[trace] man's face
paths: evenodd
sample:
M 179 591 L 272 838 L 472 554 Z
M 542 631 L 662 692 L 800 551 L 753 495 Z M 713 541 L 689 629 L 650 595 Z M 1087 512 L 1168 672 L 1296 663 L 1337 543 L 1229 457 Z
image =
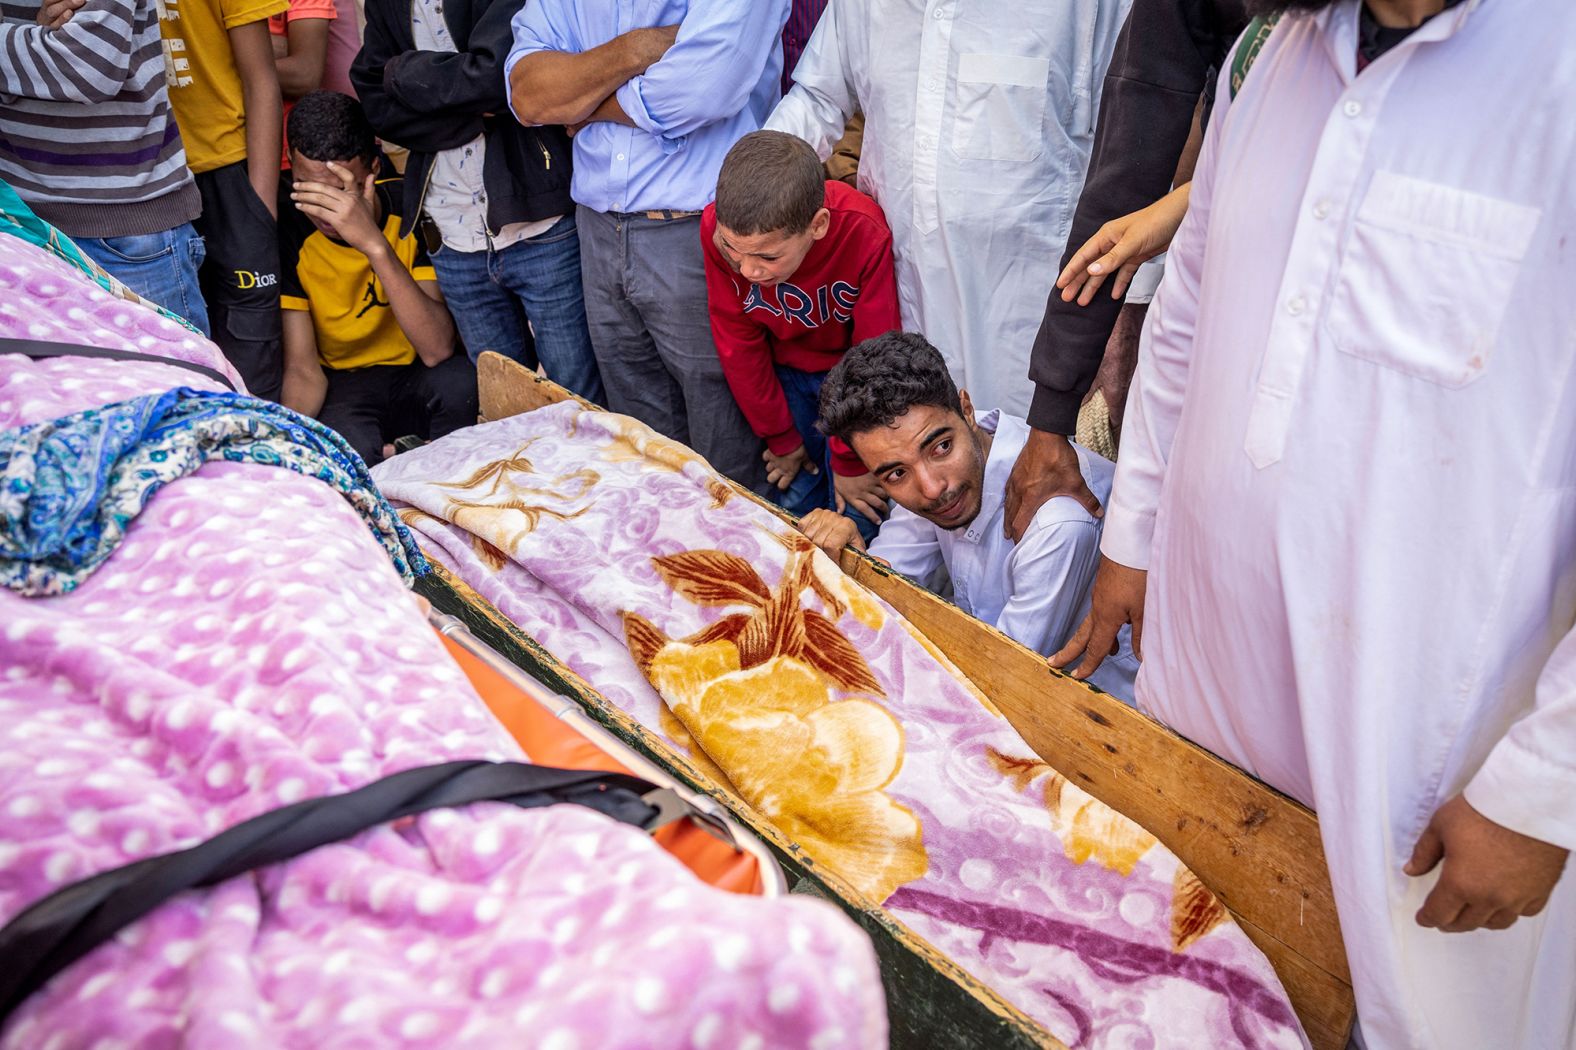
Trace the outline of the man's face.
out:
M 737 234 L 718 223 L 713 236 L 715 245 L 732 268 L 753 284 L 770 287 L 792 278 L 815 243 L 823 237 L 829 228 L 830 212 L 822 207 L 806 230 L 798 233 L 789 233 L 781 230 L 750 235 Z
M 965 393 L 962 416 L 949 409 L 926 405 L 914 406 L 886 427 L 852 434 L 851 446 L 897 504 L 949 531 L 967 527 L 981 511 L 986 452 Z
M 327 162 L 307 158 L 293 148 L 290 152 L 292 181 L 296 183 L 313 182 L 336 188 L 345 188 L 349 192 L 359 195 L 368 175 L 376 172 L 378 163 L 375 157 L 370 164 L 365 158 L 333 161 L 336 166 L 350 173 L 354 178 L 353 184 L 348 188 L 344 186 L 344 180 L 330 169 Z M 315 227 L 327 236 L 336 240 L 340 239 L 336 230 L 331 224 L 317 217 L 309 216 Z

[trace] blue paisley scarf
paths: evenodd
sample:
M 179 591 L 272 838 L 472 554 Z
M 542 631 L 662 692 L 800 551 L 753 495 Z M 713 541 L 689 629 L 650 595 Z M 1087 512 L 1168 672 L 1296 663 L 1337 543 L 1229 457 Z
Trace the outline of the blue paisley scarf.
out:
M 211 460 L 281 467 L 331 485 L 359 512 L 407 582 L 429 571 L 425 559 L 372 480 L 364 463 L 341 436 L 319 423 L 274 403 L 233 393 L 204 392 L 184 387 L 75 413 L 59 419 L 0 432 L 0 584 L 29 597 L 71 592 L 114 552 L 131 522 L 164 484 L 192 473 Z

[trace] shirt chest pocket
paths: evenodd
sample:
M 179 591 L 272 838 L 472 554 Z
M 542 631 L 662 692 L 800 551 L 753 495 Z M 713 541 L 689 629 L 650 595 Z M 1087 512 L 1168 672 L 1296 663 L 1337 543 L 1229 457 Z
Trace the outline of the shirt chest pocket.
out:
M 952 149 L 959 158 L 1001 161 L 1032 161 L 1043 152 L 1043 127 L 1048 95 L 1049 60 L 1043 57 L 976 53 L 959 55 L 953 116 Z
M 1442 386 L 1457 388 L 1473 382 L 1484 372 L 1526 253 L 1541 217 L 1540 209 L 1381 170 L 1375 174 L 1356 216 L 1330 306 L 1331 338 L 1340 351 Z

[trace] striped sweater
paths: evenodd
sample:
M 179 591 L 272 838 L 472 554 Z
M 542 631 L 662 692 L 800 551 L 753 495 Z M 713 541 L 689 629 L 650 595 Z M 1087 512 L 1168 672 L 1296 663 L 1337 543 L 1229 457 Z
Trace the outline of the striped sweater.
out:
M 40 4 L 31 0 L 0 0 L 0 175 L 43 218 L 73 237 L 114 237 L 161 232 L 195 218 L 201 207 L 170 106 L 156 0 L 90 0 L 62 27 L 51 31 L 34 24 Z

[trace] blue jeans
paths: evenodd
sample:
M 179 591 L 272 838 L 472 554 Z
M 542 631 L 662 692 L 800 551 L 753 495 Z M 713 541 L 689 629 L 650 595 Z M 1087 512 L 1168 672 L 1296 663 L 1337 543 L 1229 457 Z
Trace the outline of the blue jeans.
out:
M 803 371 L 779 364 L 775 369 L 784 393 L 795 426 L 803 440 L 807 456 L 821 471 L 817 475 L 801 469 L 786 491 L 773 489 L 772 500 L 799 518 L 816 508 L 836 509 L 829 441 L 816 428 L 819 411 L 819 394 L 827 373 Z M 875 536 L 879 528 L 857 510 L 848 507 L 843 514 L 854 521 L 867 545 Z
M 549 379 L 594 403 L 605 404 L 605 393 L 588 332 L 582 286 L 579 245 L 575 217 L 568 214 L 546 232 L 498 251 L 461 252 L 443 246 L 431 256 L 439 284 L 462 340 L 473 362 L 486 349 L 517 360 L 525 359 L 521 349 L 528 344 L 527 320 L 535 338 L 535 351 Z
M 184 318 L 207 335 L 210 331 L 207 309 L 200 287 L 198 274 L 206 254 L 203 240 L 189 222 L 158 233 L 106 238 L 73 238 L 74 243 L 92 260 L 138 295 Z

